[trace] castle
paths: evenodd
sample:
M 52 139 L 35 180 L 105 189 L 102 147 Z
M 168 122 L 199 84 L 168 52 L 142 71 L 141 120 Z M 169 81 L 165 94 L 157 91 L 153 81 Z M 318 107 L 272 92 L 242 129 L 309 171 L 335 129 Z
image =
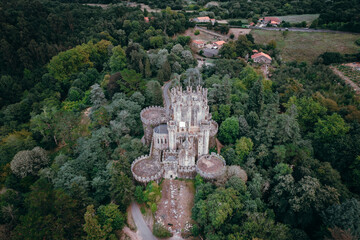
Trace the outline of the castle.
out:
M 172 88 L 170 92 L 170 99 L 165 99 L 165 108 L 157 106 L 149 107 L 142 110 L 140 114 L 144 130 L 144 136 L 143 140 L 145 144 L 150 145 L 150 154 L 138 158 L 131 164 L 131 170 L 135 179 L 140 182 L 145 183 L 152 181 L 158 181 L 162 178 L 172 179 L 177 178 L 192 178 L 198 173 L 203 177 L 209 179 L 215 178 L 223 174 L 225 170 L 225 160 L 219 155 L 213 153 L 209 156 L 209 147 L 214 146 L 216 134 L 218 130 L 218 124 L 212 120 L 209 111 L 207 96 L 207 89 L 198 86 L 194 91 L 190 85 L 184 92 L 181 87 Z

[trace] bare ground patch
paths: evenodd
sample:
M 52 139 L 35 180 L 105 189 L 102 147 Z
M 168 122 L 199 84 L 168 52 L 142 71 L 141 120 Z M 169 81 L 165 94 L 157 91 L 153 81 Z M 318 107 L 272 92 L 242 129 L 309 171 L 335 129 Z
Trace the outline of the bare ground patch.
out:
M 236 39 L 241 35 L 245 35 L 250 33 L 251 29 L 237 28 L 230 28 L 228 35 L 229 37 L 232 34 L 234 34 L 234 39 Z
M 155 215 L 156 221 L 162 224 L 170 231 L 175 235 L 179 236 L 180 232 L 184 229 L 188 229 L 191 221 L 191 210 L 193 206 L 194 202 L 194 195 L 195 191 L 194 189 L 193 182 L 191 181 L 171 180 L 165 179 L 162 184 L 162 197 L 158 205 L 158 209 Z

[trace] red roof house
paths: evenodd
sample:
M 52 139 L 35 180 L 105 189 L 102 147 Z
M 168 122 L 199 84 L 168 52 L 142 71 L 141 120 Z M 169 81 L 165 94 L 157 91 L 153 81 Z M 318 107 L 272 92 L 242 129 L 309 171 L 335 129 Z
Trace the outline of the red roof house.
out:
M 269 55 L 262 52 L 258 52 L 260 53 L 256 53 L 251 56 L 251 58 L 254 62 L 258 63 L 262 63 L 269 64 L 271 63 L 272 59 Z

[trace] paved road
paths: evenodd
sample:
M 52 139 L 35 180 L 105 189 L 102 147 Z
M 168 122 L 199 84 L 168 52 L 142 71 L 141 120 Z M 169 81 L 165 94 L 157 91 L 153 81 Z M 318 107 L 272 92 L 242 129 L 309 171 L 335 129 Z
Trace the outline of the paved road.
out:
M 140 211 L 140 209 L 138 205 L 134 202 L 131 205 L 131 211 L 133 219 L 136 225 L 142 239 L 145 240 L 157 240 L 157 239 L 152 233 L 146 223 Z
M 168 114 L 169 113 L 169 109 L 171 104 L 170 99 L 168 92 L 172 82 L 172 80 L 168 81 L 170 82 L 165 83 L 163 89 L 163 93 L 164 105 L 166 109 L 166 113 Z
M 298 28 L 291 28 L 273 27 L 250 27 L 250 29 L 266 30 L 271 31 L 285 31 L 285 30 L 297 32 L 317 32 L 322 33 L 320 32 L 333 33 L 344 33 L 359 34 L 357 33 L 353 33 L 349 32 L 339 31 L 330 30 L 322 29 Z

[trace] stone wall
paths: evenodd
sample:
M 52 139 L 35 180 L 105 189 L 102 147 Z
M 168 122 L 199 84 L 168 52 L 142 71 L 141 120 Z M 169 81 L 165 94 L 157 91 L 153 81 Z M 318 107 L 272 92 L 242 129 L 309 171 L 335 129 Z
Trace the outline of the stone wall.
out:
M 133 170 L 134 166 L 139 162 L 147 159 L 151 157 L 148 155 L 142 155 L 133 161 L 131 165 L 131 171 L 134 177 L 137 181 L 145 184 L 151 181 L 159 182 L 163 176 L 164 172 L 164 170 L 162 169 L 157 173 L 152 176 L 149 177 L 145 177 L 137 175 Z
M 208 179 L 213 179 L 217 178 L 221 176 L 225 173 L 226 169 L 226 163 L 224 158 L 220 155 L 213 152 L 212 151 L 211 156 L 221 160 L 223 164 L 223 166 L 215 173 L 209 173 L 205 172 L 198 168 L 197 164 L 196 167 L 196 172 L 200 174 L 203 178 Z M 201 156 L 203 157 L 207 156 L 205 155 L 206 156 Z
M 140 113 L 141 120 L 143 124 L 144 134 L 144 139 L 146 144 L 148 145 L 151 143 L 153 134 L 153 129 L 157 126 L 163 123 L 168 123 L 166 122 L 170 119 L 169 118 L 166 114 L 166 112 L 165 108 L 158 106 L 149 106 L 151 107 L 144 108 Z M 145 115 L 153 115 L 156 117 L 150 118 Z

